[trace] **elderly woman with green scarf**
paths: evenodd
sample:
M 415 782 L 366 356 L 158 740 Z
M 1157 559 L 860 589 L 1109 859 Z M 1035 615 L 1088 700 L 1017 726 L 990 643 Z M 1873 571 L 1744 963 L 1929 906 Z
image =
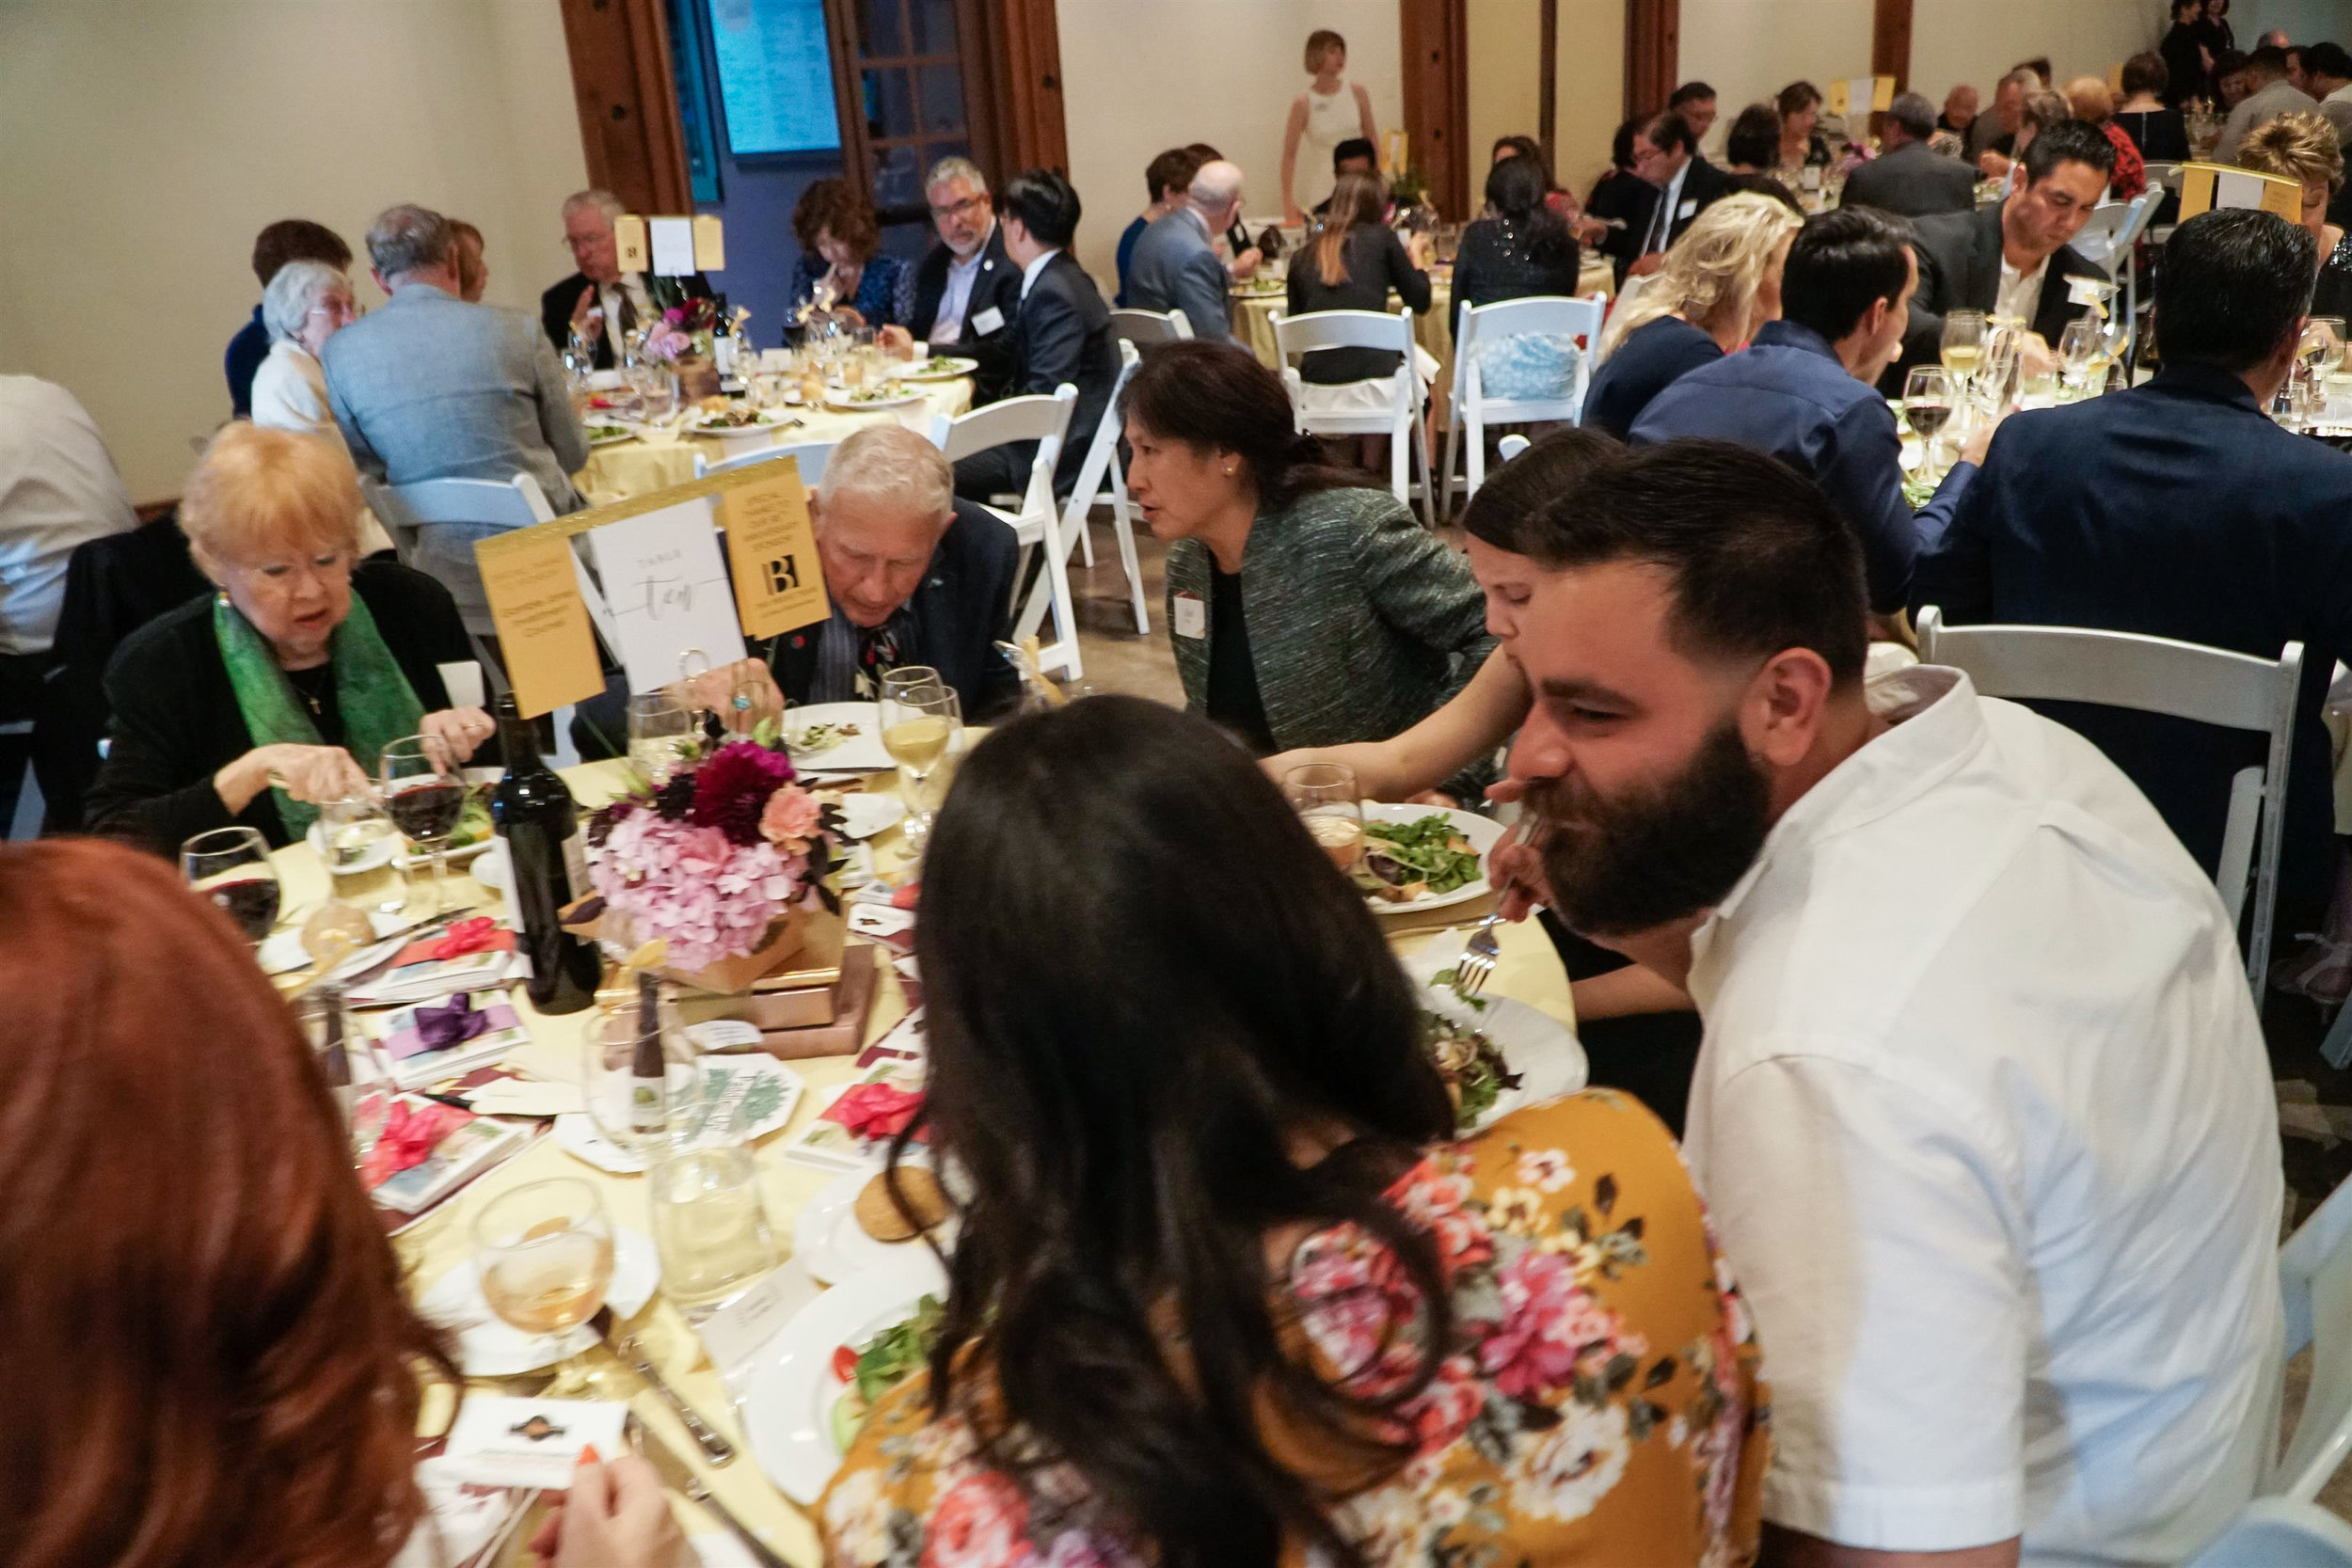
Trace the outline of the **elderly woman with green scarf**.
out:
M 324 803 L 370 788 L 385 745 L 419 734 L 439 738 L 461 762 L 495 737 L 495 723 L 479 708 L 453 708 L 438 666 L 476 658 L 452 597 L 434 578 L 386 561 L 358 561 L 357 474 L 341 446 L 311 436 L 235 422 L 216 436 L 187 483 L 178 515 L 196 563 L 219 590 L 154 620 L 124 641 L 103 681 L 111 713 L 107 753 L 87 801 L 92 831 L 139 839 L 164 853 L 208 829 L 250 825 L 276 846 L 302 837 Z

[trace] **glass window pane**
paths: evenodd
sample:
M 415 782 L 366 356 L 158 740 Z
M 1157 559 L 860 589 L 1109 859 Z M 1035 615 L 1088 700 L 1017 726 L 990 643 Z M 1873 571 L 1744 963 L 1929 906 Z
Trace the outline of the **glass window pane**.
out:
M 920 55 L 952 55 L 958 52 L 958 35 L 955 13 L 955 0 L 908 0 L 913 21 L 913 53 Z
M 862 56 L 868 59 L 899 57 L 905 54 L 905 30 L 903 19 L 903 0 L 863 0 L 857 9 Z
M 920 185 L 920 162 L 916 147 L 901 145 L 875 150 L 874 199 L 878 209 L 921 205 L 924 199 Z
M 909 73 L 904 68 L 868 69 L 864 72 L 866 103 L 869 136 L 877 138 L 913 135 L 915 129 Z
M 964 119 L 960 66 L 942 64 L 918 68 L 921 106 L 921 129 L 926 133 L 955 133 L 963 130 Z

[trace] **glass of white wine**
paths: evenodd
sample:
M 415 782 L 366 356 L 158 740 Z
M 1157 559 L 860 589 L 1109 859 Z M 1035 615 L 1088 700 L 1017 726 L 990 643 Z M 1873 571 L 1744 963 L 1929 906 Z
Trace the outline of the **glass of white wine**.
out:
M 881 707 L 882 747 L 900 768 L 902 789 L 913 807 L 905 832 L 911 845 L 918 845 L 927 837 L 938 805 L 923 786 L 948 755 L 961 724 L 959 698 L 932 668 L 916 666 L 895 670 L 884 675 Z
M 580 1178 L 558 1178 L 521 1184 L 487 1201 L 475 1218 L 472 1228 L 483 1296 L 495 1315 L 519 1331 L 555 1341 L 538 1349 L 560 1356 L 562 1338 L 595 1315 L 604 1303 L 614 1269 L 612 1226 L 595 1186 Z
M 1915 366 L 1906 373 L 1903 401 L 1906 419 L 1922 442 L 1922 479 L 1933 479 L 1937 473 L 1939 439 L 1953 417 L 1956 407 L 1951 387 L 1952 374 L 1940 366 Z
M 1982 355 L 1987 328 L 1985 312 L 1970 309 L 1959 309 L 1946 313 L 1940 343 L 1940 361 L 1951 378 L 1952 387 L 1963 397 L 1968 392 Z
M 2344 319 L 2330 316 L 2313 316 L 2309 319 L 2300 346 L 2301 361 L 2312 371 L 2314 380 L 2323 383 L 2342 368 L 2346 358 L 2345 325 Z
M 1366 844 L 1359 784 L 1353 768 L 1342 763 L 1307 764 L 1291 769 L 1282 778 L 1285 796 L 1299 814 L 1310 833 L 1343 873 L 1352 872 L 1362 858 Z

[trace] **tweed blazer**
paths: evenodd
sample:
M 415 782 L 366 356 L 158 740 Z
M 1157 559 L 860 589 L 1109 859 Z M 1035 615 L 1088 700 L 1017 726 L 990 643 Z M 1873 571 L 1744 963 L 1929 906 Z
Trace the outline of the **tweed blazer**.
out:
M 1495 645 L 1484 629 L 1484 598 L 1463 558 L 1428 531 L 1386 489 L 1348 488 L 1308 493 L 1283 512 L 1258 515 L 1242 557 L 1242 594 L 1255 673 L 1269 729 L 1280 749 L 1385 739 L 1417 722 L 1460 689 Z M 1213 558 L 1203 543 L 1187 538 L 1172 546 L 1167 558 L 1168 618 L 1178 669 L 1191 710 L 1206 709 Z M 1197 596 L 1203 610 L 1201 638 L 1177 636 L 1173 605 L 1178 594 Z

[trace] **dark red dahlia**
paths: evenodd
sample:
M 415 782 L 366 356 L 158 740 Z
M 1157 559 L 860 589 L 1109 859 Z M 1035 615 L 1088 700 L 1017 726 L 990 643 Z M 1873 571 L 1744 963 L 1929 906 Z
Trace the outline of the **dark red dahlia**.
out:
M 723 746 L 692 773 L 694 795 L 689 819 L 696 825 L 719 828 L 731 843 L 746 846 L 760 843 L 759 821 L 768 801 L 777 788 L 792 781 L 794 773 L 787 757 L 753 742 L 736 741 Z

